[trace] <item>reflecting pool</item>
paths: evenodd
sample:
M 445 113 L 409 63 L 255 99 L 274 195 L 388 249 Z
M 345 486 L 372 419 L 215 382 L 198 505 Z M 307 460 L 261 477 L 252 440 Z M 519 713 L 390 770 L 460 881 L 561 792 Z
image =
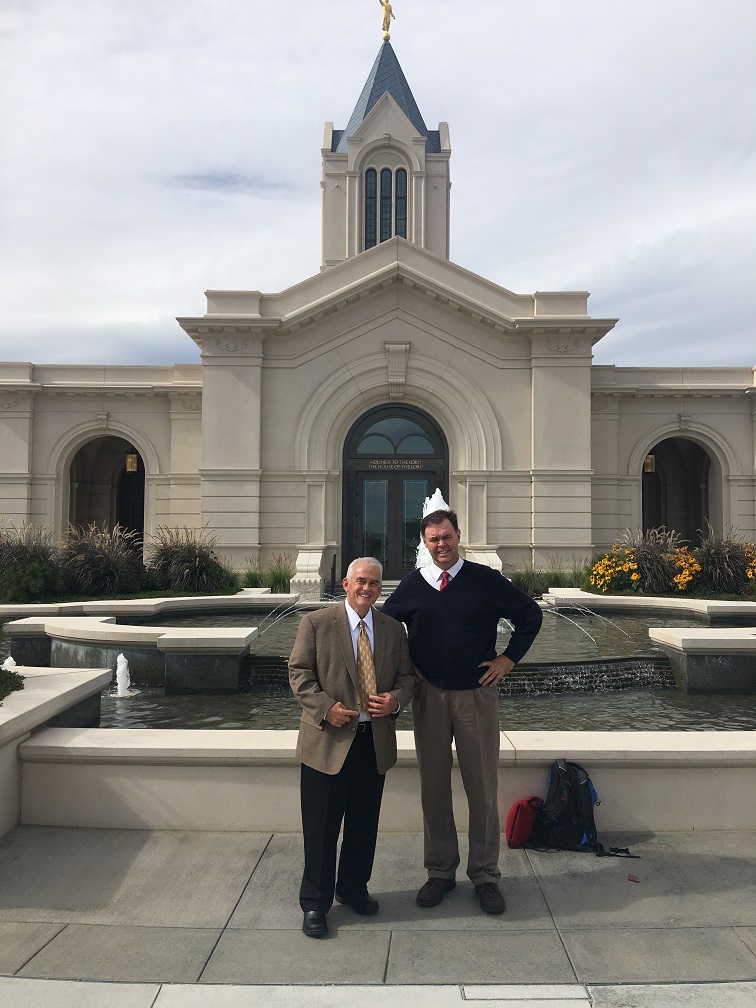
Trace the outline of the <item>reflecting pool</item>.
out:
M 704 619 L 668 614 L 633 616 L 622 612 L 606 617 L 566 608 L 559 614 L 547 608 L 542 630 L 518 671 L 526 674 L 532 668 L 534 687 L 525 695 L 500 695 L 500 722 L 503 730 L 712 730 L 756 729 L 756 696 L 690 696 L 674 689 L 662 651 L 648 636 L 649 627 L 698 627 L 708 625 Z M 145 620 L 151 625 L 195 626 L 259 626 L 262 632 L 252 645 L 245 676 L 246 687 L 233 696 L 165 696 L 161 689 L 133 683 L 138 692 L 130 698 L 102 697 L 102 727 L 132 727 L 230 729 L 297 728 L 300 710 L 287 685 L 286 662 L 302 612 L 297 611 L 280 619 L 280 614 L 175 615 Z M 571 662 L 590 663 L 603 659 L 620 660 L 637 659 L 618 687 L 610 679 L 573 691 L 569 668 L 563 670 L 558 692 L 541 692 L 538 677 L 545 667 Z M 407 710 L 400 715 L 398 728 L 411 729 L 411 715 Z M 9 653 L 9 640 L 0 633 L 0 659 Z M 500 650 L 505 647 L 508 629 L 502 624 Z M 634 678 L 636 668 L 647 672 Z
M 650 627 L 699 627 L 708 625 L 705 620 L 675 614 L 643 615 L 634 616 L 623 612 L 607 617 L 567 608 L 556 611 L 548 607 L 544 613 L 543 627 L 525 659 L 526 664 L 546 664 L 569 661 L 586 661 L 602 658 L 660 656 L 664 651 L 647 635 Z M 143 621 L 151 625 L 224 627 L 229 626 L 258 626 L 261 632 L 250 648 L 251 655 L 288 658 L 302 613 L 301 608 L 284 615 L 274 612 L 266 616 L 245 614 L 207 615 L 168 615 Z M 504 649 L 509 631 L 505 624 L 500 624 L 500 650 Z M 137 622 L 123 618 L 120 622 Z
M 593 692 L 537 692 L 512 697 L 500 692 L 500 723 L 503 730 L 727 730 L 756 728 L 756 696 L 690 696 L 674 689 L 667 670 L 667 677 L 656 674 L 643 679 L 646 689 L 599 687 Z M 281 619 L 274 613 L 265 620 L 256 620 L 262 631 L 251 647 L 249 685 L 234 696 L 164 696 L 161 690 L 147 688 L 131 699 L 103 696 L 102 726 L 117 727 L 146 727 L 212 729 L 293 729 L 298 726 L 300 709 L 288 687 L 286 663 L 301 615 L 301 610 Z M 563 616 L 546 609 L 543 628 L 521 667 L 524 673 L 530 667 L 575 662 L 588 663 L 602 659 L 652 659 L 647 664 L 659 669 L 663 652 L 647 635 L 650 626 L 689 627 L 706 625 L 705 621 L 680 615 L 634 616 L 622 613 L 606 618 L 565 608 Z M 252 625 L 247 617 L 232 615 L 173 617 L 164 622 L 177 625 L 235 626 Z M 411 712 L 403 711 L 398 720 L 398 729 L 411 729 Z M 501 625 L 501 650 L 505 645 L 509 629 Z M 569 667 L 562 674 L 570 677 Z
M 670 690 L 616 690 L 597 693 L 570 693 L 511 696 L 500 695 L 500 726 L 504 730 L 728 730 L 756 728 L 756 696 L 694 696 Z M 292 729 L 298 727 L 299 708 L 283 677 L 275 677 L 230 696 L 166 696 L 157 689 L 145 689 L 132 698 L 120 699 L 108 694 L 102 697 L 102 727 L 135 727 L 213 729 Z M 398 719 L 398 729 L 411 730 L 411 712 L 403 710 Z

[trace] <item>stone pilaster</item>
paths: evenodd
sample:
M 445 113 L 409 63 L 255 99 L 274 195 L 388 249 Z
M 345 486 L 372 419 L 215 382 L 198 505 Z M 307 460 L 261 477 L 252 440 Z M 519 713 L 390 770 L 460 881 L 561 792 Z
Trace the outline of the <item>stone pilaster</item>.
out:
M 261 416 L 263 337 L 261 332 L 236 325 L 225 332 L 211 333 L 202 339 L 203 387 L 201 492 L 201 524 L 218 538 L 218 549 L 237 567 L 243 567 L 248 556 L 257 556 L 260 536 Z
M 0 514 L 5 524 L 21 524 L 30 518 L 32 483 L 31 468 L 33 412 L 33 392 L 7 389 L 0 391 L 0 443 L 2 447 L 0 454 Z
M 589 558 L 592 544 L 591 513 L 591 338 L 578 327 L 547 325 L 530 330 L 532 389 L 531 448 L 532 525 L 533 562 L 538 566 L 554 562 L 571 563 L 574 558 Z

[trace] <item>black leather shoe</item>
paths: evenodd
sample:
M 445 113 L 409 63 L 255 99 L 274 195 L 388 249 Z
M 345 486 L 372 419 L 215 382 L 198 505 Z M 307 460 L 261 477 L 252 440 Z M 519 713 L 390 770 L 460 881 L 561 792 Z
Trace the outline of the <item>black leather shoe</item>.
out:
M 328 928 L 326 914 L 321 911 L 304 911 L 302 930 L 306 936 L 314 938 L 322 938 L 327 936 Z
M 379 909 L 379 903 L 366 892 L 364 894 L 354 898 L 346 898 L 341 896 L 337 893 L 335 896 L 337 902 L 348 906 L 356 913 L 363 916 L 371 916 L 377 913 Z

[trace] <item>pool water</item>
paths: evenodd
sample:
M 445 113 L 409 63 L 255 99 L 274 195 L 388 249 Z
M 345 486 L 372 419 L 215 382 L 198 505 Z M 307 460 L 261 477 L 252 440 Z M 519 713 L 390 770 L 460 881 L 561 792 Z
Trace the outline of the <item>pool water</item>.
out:
M 602 658 L 659 656 L 664 652 L 648 635 L 649 627 L 706 627 L 706 622 L 691 616 L 670 615 L 636 616 L 620 613 L 606 617 L 567 608 L 558 611 L 545 609 L 542 628 L 525 659 L 526 664 L 547 664 L 570 661 L 588 661 Z M 302 613 L 302 609 L 280 613 L 273 612 L 267 616 L 245 614 L 165 616 L 143 621 L 152 625 L 226 627 L 257 626 L 260 633 L 249 649 L 252 655 L 289 657 Z M 503 622 L 500 626 L 500 650 L 504 650 L 509 630 Z
M 756 728 L 756 696 L 711 696 L 689 695 L 670 688 L 666 690 L 625 690 L 594 693 L 567 693 L 518 696 L 500 696 L 500 724 L 502 730 L 730 730 Z M 298 727 L 300 709 L 283 677 L 271 678 L 231 696 L 165 696 L 160 690 L 147 688 L 127 699 L 105 694 L 102 699 L 102 727 L 225 729 L 292 729 Z M 403 710 L 398 719 L 398 729 L 411 730 L 411 713 Z
M 152 625 L 259 626 L 262 632 L 252 645 L 247 686 L 234 696 L 165 696 L 160 688 L 135 685 L 136 695 L 124 699 L 107 694 L 102 697 L 102 727 L 125 727 L 247 729 L 293 729 L 299 725 L 299 708 L 288 687 L 285 665 L 302 614 L 300 609 L 282 618 L 275 613 L 265 617 L 255 614 L 169 616 L 145 621 Z M 503 730 L 715 730 L 756 729 L 756 696 L 691 696 L 670 688 L 661 688 L 658 676 L 650 676 L 645 689 L 604 687 L 592 692 L 567 690 L 556 693 L 537 692 L 519 696 L 500 695 L 500 723 Z M 707 622 L 691 617 L 661 614 L 657 616 L 613 614 L 608 618 L 565 608 L 562 615 L 546 609 L 542 631 L 520 667 L 621 658 L 660 658 L 664 653 L 647 635 L 650 626 L 684 627 L 705 626 Z M 403 711 L 398 722 L 399 729 L 411 729 L 411 712 Z M 9 653 L 9 640 L 0 633 L 0 659 Z M 502 624 L 500 650 L 504 648 L 509 630 Z

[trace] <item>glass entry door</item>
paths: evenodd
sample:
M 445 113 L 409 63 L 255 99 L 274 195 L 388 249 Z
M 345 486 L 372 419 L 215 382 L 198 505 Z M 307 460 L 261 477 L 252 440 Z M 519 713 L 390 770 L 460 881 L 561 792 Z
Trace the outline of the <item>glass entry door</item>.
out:
M 438 486 L 446 494 L 447 457 L 445 439 L 434 421 L 421 411 L 411 407 L 383 406 L 368 414 L 357 423 L 347 439 L 344 462 L 344 532 L 342 555 L 342 570 L 357 556 L 375 556 L 384 566 L 384 579 L 399 579 L 415 567 L 423 503 Z
M 355 542 L 355 555 L 375 556 L 383 564 L 386 578 L 397 578 L 414 568 L 419 537 L 420 522 L 424 500 L 436 490 L 429 478 L 406 477 L 399 473 L 391 473 L 379 479 L 374 472 L 357 472 L 354 478 L 356 515 L 355 530 L 359 542 Z

